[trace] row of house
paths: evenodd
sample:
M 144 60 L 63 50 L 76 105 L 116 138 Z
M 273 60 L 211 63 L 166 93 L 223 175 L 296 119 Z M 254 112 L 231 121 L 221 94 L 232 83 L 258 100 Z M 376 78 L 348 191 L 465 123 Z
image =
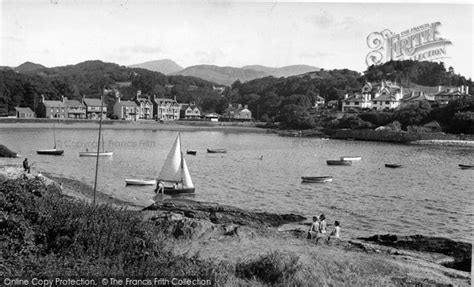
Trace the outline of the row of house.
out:
M 139 120 L 148 120 L 171 121 L 182 119 L 192 120 L 203 119 L 214 121 L 221 119 L 229 120 L 250 121 L 253 115 L 247 106 L 237 105 L 230 105 L 222 115 L 214 113 L 204 114 L 202 109 L 194 103 L 186 104 L 178 103 L 175 99 L 165 98 L 153 98 L 138 91 L 134 100 L 121 100 L 120 95 L 116 92 L 116 101 L 113 106 L 113 114 L 117 119 L 134 121 Z M 29 108 L 21 107 L 16 108 L 18 118 L 32 118 L 36 117 L 45 118 L 52 118 L 93 119 L 99 119 L 101 112 L 104 119 L 107 114 L 107 106 L 102 104 L 100 99 L 94 99 L 83 97 L 81 101 L 75 100 L 70 100 L 66 97 L 62 97 L 61 100 L 45 100 L 43 94 L 36 108 L 36 113 Z
M 434 105 L 441 105 L 446 104 L 450 101 L 458 99 L 469 94 L 469 86 L 451 87 L 445 87 L 439 86 L 436 90 L 430 87 L 410 88 L 405 88 L 389 81 L 382 81 L 379 83 L 366 83 L 362 88 L 360 93 L 355 93 L 352 95 L 346 95 L 342 103 L 342 112 L 353 111 L 358 111 L 364 109 L 374 109 L 379 110 L 403 108 L 417 101 L 427 101 Z

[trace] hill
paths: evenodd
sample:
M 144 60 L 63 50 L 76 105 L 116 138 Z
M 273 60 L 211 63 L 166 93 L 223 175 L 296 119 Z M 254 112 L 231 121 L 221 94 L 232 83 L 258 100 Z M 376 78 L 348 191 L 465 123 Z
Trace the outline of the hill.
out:
M 10 69 L 0 70 L 0 94 L 5 95 L 0 101 L 0 105 L 6 107 L 7 113 L 12 114 L 15 106 L 26 106 L 34 109 L 35 104 L 42 94 L 47 99 L 59 100 L 63 96 L 73 99 L 80 99 L 84 94 L 88 97 L 98 98 L 102 87 L 115 88 L 123 99 L 130 99 L 136 95 L 137 91 L 141 90 L 143 94 L 154 95 L 161 97 L 176 97 L 178 101 L 189 102 L 194 100 L 198 103 L 203 97 L 218 98 L 217 92 L 212 91 L 216 84 L 195 77 L 177 76 L 167 76 L 161 73 L 138 68 L 130 68 L 111 63 L 96 60 L 83 62 L 78 64 L 49 68 L 41 68 L 21 73 L 17 73 Z M 115 95 L 111 95 L 105 99 L 106 105 L 113 105 Z M 25 67 L 32 67 L 30 64 Z
M 296 65 L 286 66 L 278 68 L 269 67 L 258 65 L 251 65 L 247 66 L 241 67 L 247 69 L 251 69 L 267 73 L 267 74 L 278 78 L 281 77 L 286 77 L 303 74 L 310 72 L 317 71 L 321 70 L 320 69 L 320 68 L 312 66 L 304 65 Z
M 175 62 L 169 59 L 162 59 L 160 60 L 150 61 L 138 64 L 131 65 L 128 67 L 133 68 L 141 68 L 146 69 L 152 71 L 159 72 L 165 74 L 169 74 L 176 73 L 184 69 Z
M 264 72 L 251 69 L 238 68 L 230 67 L 221 67 L 213 65 L 196 65 L 184 69 L 176 74 L 187 76 L 192 76 L 200 78 L 209 81 L 215 82 L 219 84 L 226 85 L 230 85 L 239 79 L 242 83 L 243 82 L 263 77 L 268 76 L 268 74 Z
M 31 72 L 46 68 L 46 67 L 40 64 L 38 64 L 30 62 L 26 62 L 22 64 L 15 68 L 13 69 L 17 72 L 22 73 Z

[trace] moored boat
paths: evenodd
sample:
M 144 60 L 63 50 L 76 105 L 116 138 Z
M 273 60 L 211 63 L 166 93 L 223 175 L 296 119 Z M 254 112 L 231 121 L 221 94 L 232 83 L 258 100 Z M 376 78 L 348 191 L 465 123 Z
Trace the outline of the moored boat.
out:
M 188 150 L 187 149 L 186 154 L 192 155 L 196 155 L 197 153 L 197 151 L 192 150 Z
M 333 178 L 332 176 L 317 176 L 315 177 L 301 177 L 302 181 L 302 182 L 307 183 L 317 183 L 332 182 Z
M 344 166 L 348 166 L 352 165 L 352 162 L 347 160 L 327 160 L 327 165 L 335 165 Z
M 462 169 L 474 169 L 474 165 L 471 165 L 459 164 L 459 167 Z
M 64 150 L 59 150 L 55 148 L 51 149 L 49 149 L 39 150 L 35 151 L 38 153 L 36 154 L 45 155 L 62 155 L 64 152 Z
M 153 179 L 125 179 L 126 185 L 134 185 L 141 186 L 152 185 L 156 185 L 156 183 L 157 181 Z
M 396 164 L 385 164 L 385 167 L 390 168 L 398 168 L 402 167 L 402 165 Z
M 342 156 L 341 155 L 340 160 L 347 161 L 359 161 L 363 158 L 359 156 Z
M 97 152 L 91 152 L 88 151 L 84 152 L 79 152 L 79 156 L 82 157 L 87 157 L 108 156 L 112 156 L 113 154 L 113 152 L 108 152 L 110 151 L 104 152 L 99 152 L 97 155 Z
M 227 153 L 227 150 L 225 149 L 207 149 L 207 152 L 210 153 Z

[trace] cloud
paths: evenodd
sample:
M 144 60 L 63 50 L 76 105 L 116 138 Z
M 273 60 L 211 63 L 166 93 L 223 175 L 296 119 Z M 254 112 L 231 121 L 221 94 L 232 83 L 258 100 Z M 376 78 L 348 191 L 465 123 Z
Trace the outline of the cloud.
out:
M 314 51 L 305 51 L 299 54 L 299 56 L 303 58 L 314 58 L 323 57 L 332 56 L 335 54 L 330 52 Z
M 135 46 L 131 46 L 121 47 L 119 50 L 120 52 L 125 53 L 131 53 L 150 54 L 157 54 L 162 53 L 162 49 L 158 47 L 149 46 L 145 45 L 133 45 Z
M 334 16 L 330 13 L 326 11 L 323 11 L 318 14 L 313 16 L 310 16 L 310 21 L 317 26 L 323 28 L 327 28 L 333 24 L 335 20 L 334 21 Z
M 199 59 L 197 60 L 201 63 L 206 64 L 214 64 L 220 61 L 217 61 L 225 56 L 223 52 L 220 50 L 214 50 L 212 51 L 198 51 L 194 53 L 195 57 Z

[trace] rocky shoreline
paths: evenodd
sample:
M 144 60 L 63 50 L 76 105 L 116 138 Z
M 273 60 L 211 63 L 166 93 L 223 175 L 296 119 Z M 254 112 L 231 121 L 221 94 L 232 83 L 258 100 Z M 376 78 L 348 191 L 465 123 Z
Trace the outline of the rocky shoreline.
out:
M 471 263 L 472 243 L 458 242 L 443 238 L 428 237 L 420 235 L 407 236 L 391 235 L 376 235 L 366 238 L 333 240 L 328 243 L 320 243 L 316 245 L 314 241 L 306 239 L 306 218 L 296 214 L 275 214 L 263 212 L 254 212 L 215 203 L 173 198 L 156 202 L 140 211 L 137 208 L 103 194 L 98 194 L 97 201 L 101 204 L 111 204 L 118 207 L 139 212 L 145 220 L 151 222 L 165 232 L 176 253 L 222 262 L 237 262 L 243 258 L 246 260 L 264 252 L 272 252 L 277 250 L 286 254 L 296 254 L 302 265 L 302 277 L 307 276 L 305 280 L 317 280 L 304 272 L 326 272 L 329 279 L 336 285 L 348 279 L 341 275 L 336 275 L 333 271 L 349 264 L 355 268 L 364 282 L 386 282 L 390 285 L 423 284 L 469 286 L 471 282 Z M 59 185 L 64 193 L 75 200 L 91 201 L 91 188 L 78 181 L 57 177 L 50 174 L 43 174 L 44 179 L 50 184 Z M 19 167 L 3 166 L 0 170 L 0 182 L 25 176 Z M 280 231 L 278 227 L 287 223 L 299 223 L 301 228 L 288 231 Z M 379 265 L 390 266 L 383 270 L 379 270 Z M 39 174 L 25 175 L 34 179 Z

